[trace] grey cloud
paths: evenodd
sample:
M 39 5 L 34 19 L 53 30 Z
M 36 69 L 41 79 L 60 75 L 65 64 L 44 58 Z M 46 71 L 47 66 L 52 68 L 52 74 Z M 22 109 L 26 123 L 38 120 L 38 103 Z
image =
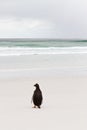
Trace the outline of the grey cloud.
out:
M 33 1 L 27 0 L 2 0 L 4 1 L 0 1 L 0 14 L 1 18 L 0 19 L 3 17 L 9 18 L 14 17 L 15 19 L 19 19 L 20 21 L 24 19 L 30 19 L 44 21 L 48 21 L 49 25 L 53 26 L 51 30 L 50 28 L 48 31 L 51 35 L 51 36 L 61 38 L 59 37 L 64 38 L 62 37 L 67 38 L 69 37 L 74 38 L 78 38 L 83 37 L 81 38 L 86 38 L 87 28 L 87 16 L 86 18 L 87 10 L 87 6 L 86 8 L 87 3 L 86 0 L 31 0 Z M 45 30 L 44 28 L 44 32 L 45 34 Z M 44 38 L 44 34 L 42 34 L 43 36 Z M 46 30 L 47 32 L 47 27 Z M 33 36 L 33 33 L 32 34 Z

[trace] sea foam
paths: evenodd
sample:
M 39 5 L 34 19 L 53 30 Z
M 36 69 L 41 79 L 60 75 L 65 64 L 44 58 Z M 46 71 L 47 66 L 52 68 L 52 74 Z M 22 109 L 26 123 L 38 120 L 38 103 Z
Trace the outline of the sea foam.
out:
M 87 53 L 87 47 L 48 47 L 40 48 L 42 47 L 37 48 L 25 47 L 0 47 L 0 56 L 14 56 L 29 55 L 49 55 L 53 54 L 51 55 L 56 54 L 82 54 Z

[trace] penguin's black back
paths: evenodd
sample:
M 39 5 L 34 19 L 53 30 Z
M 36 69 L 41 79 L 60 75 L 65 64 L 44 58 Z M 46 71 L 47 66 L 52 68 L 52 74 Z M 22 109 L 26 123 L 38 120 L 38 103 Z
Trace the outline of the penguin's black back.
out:
M 34 92 L 33 97 L 33 101 L 34 105 L 40 107 L 41 103 L 42 105 L 43 96 L 42 98 L 42 93 L 40 89 L 41 88 L 36 88 L 36 90 Z

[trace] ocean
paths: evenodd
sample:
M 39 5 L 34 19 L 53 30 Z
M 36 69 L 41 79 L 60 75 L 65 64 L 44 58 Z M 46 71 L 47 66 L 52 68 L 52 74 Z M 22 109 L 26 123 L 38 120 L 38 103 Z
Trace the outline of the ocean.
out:
M 54 54 L 78 54 L 87 53 L 87 40 L 66 40 L 50 39 L 0 39 L 0 56 L 12 56 L 29 55 L 37 55 Z

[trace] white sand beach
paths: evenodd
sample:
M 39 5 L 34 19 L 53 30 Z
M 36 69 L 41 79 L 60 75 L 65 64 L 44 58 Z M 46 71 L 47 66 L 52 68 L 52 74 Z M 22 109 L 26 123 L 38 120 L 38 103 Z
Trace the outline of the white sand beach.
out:
M 41 55 L 19 56 L 6 56 L 8 57 L 2 56 L 0 58 L 0 130 L 87 130 L 87 125 L 86 120 L 87 122 L 87 54 L 73 54 L 71 55 Z M 34 86 L 33 85 L 38 82 L 40 85 L 41 89 L 43 93 L 43 99 L 44 97 L 43 103 L 41 109 L 36 109 L 32 108 L 33 104 L 31 104 L 31 98 L 34 90 Z

